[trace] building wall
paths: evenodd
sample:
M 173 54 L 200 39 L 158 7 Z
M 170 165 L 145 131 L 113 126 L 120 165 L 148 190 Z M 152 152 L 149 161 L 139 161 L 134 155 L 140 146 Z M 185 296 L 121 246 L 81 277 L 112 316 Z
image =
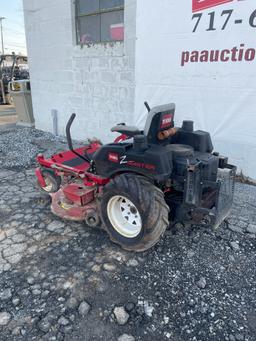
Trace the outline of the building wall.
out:
M 180 125 L 183 119 L 194 119 L 196 129 L 206 130 L 211 133 L 216 150 L 225 155 L 247 175 L 255 178 L 256 130 L 255 110 L 256 106 L 255 91 L 256 86 L 255 71 L 256 56 L 253 60 L 246 60 L 245 52 L 241 61 L 232 60 L 231 53 L 228 61 L 206 62 L 190 55 L 194 52 L 217 50 L 221 51 L 244 45 L 244 49 L 255 48 L 255 1 L 221 0 L 160 0 L 125 0 L 125 42 L 111 45 L 96 45 L 82 48 L 75 45 L 74 16 L 73 4 L 71 0 L 24 0 L 24 6 L 33 96 L 33 102 L 37 128 L 52 132 L 51 109 L 57 109 L 59 120 L 59 133 L 65 135 L 65 123 L 72 112 L 76 112 L 78 116 L 73 129 L 73 136 L 80 139 L 96 136 L 107 142 L 114 138 L 109 129 L 118 122 L 125 122 L 138 125 L 143 128 L 147 113 L 143 104 L 146 99 L 151 106 L 172 102 L 177 103 L 176 124 Z M 214 13 L 214 30 L 210 30 L 210 13 Z M 195 32 L 193 31 L 198 18 L 192 15 L 203 14 Z M 236 19 L 242 19 L 242 24 L 235 24 Z M 196 7 L 196 11 L 192 12 L 192 4 Z M 188 54 L 190 61 L 183 60 Z
M 98 137 L 105 141 L 112 140 L 114 136 L 110 131 L 111 127 L 117 123 L 125 121 L 133 123 L 134 117 L 134 95 L 135 89 L 134 85 L 136 18 L 136 0 L 127 0 L 125 4 L 125 43 L 97 44 L 89 47 L 85 46 L 81 47 L 76 45 L 74 4 L 72 0 L 23 0 L 28 51 L 34 112 L 37 128 L 52 132 L 52 123 L 51 110 L 56 109 L 58 113 L 59 134 L 65 135 L 65 123 L 72 112 L 77 112 L 77 117 L 72 131 L 74 138 L 83 139 L 87 137 Z
M 211 132 L 215 148 L 219 152 L 230 157 L 230 161 L 239 166 L 246 175 L 256 178 L 256 99 L 255 95 L 256 83 L 255 73 L 256 67 L 256 57 L 252 59 L 255 49 L 255 29 L 256 23 L 255 0 L 240 1 L 236 0 L 225 1 L 215 0 L 179 0 L 174 1 L 166 0 L 157 1 L 153 0 L 137 0 L 136 59 L 136 100 L 135 111 L 137 115 L 137 124 L 143 127 L 146 116 L 146 111 L 143 104 L 143 100 L 148 100 L 151 106 L 172 102 L 176 102 L 176 124 L 180 125 L 183 119 L 194 119 L 196 129 L 203 129 Z M 245 51 L 252 47 L 251 54 L 243 53 L 240 61 L 238 52 L 233 57 L 231 53 L 224 52 L 224 61 L 207 62 L 203 57 L 197 61 L 197 51 L 230 50 L 236 47 L 240 50 L 242 43 Z M 209 30 L 210 25 L 210 13 L 214 13 L 213 30 Z M 199 14 L 202 16 L 195 32 L 193 32 Z M 188 51 L 191 61 L 182 63 L 182 55 L 187 61 Z M 192 4 L 201 7 L 192 13 Z M 231 15 L 226 24 L 229 13 Z M 191 15 L 196 15 L 193 20 Z

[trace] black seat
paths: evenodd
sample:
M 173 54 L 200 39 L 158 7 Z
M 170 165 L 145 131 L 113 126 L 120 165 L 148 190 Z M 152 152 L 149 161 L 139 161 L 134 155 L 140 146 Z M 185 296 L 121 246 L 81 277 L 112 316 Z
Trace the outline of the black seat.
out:
M 165 144 L 170 140 L 159 141 L 158 137 L 158 133 L 162 131 L 167 130 L 174 127 L 174 122 L 175 106 L 174 102 L 169 104 L 153 107 L 149 112 L 146 120 L 145 127 L 143 131 L 134 126 L 127 126 L 123 123 L 117 125 L 111 129 L 111 131 L 126 135 L 131 138 L 137 135 L 146 135 L 148 143 L 153 144 L 160 144 L 158 143 Z

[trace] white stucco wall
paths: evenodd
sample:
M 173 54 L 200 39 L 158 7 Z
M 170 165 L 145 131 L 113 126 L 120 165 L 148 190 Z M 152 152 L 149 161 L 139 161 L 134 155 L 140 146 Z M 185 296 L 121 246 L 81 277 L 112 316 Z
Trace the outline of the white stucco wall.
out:
M 226 62 L 191 62 L 181 65 L 182 52 L 187 52 L 216 49 L 223 50 L 244 44 L 245 49 L 256 48 L 255 41 L 256 28 L 249 25 L 249 20 L 251 16 L 252 24 L 256 26 L 256 19 L 253 15 L 255 8 L 255 0 L 238 1 L 234 0 L 221 5 L 202 10 L 195 13 L 202 13 L 202 17 L 196 32 L 192 33 L 197 19 L 192 20 L 192 0 L 163 0 L 159 1 L 151 0 L 137 0 L 136 83 L 136 100 L 135 111 L 137 115 L 137 123 L 143 128 L 146 112 L 142 101 L 147 100 L 151 106 L 171 102 L 175 102 L 177 106 L 175 122 L 179 125 L 183 119 L 194 119 L 196 129 L 203 129 L 211 132 L 215 148 L 219 152 L 230 157 L 230 161 L 237 165 L 249 176 L 256 179 L 256 99 L 255 95 L 256 87 L 256 58 L 252 61 L 245 60 L 234 62 L 230 60 Z M 210 12 L 215 12 L 214 24 L 216 31 L 206 31 L 209 26 Z M 222 14 L 227 10 L 232 12 L 226 27 L 222 30 L 228 13 Z M 197 3 L 209 3 L 213 4 L 216 0 L 204 0 Z M 236 19 L 242 19 L 242 23 L 234 24 Z
M 72 131 L 74 138 L 83 139 L 87 137 L 100 137 L 104 142 L 114 138 L 109 129 L 117 123 L 125 121 L 133 122 L 134 106 L 134 74 L 136 15 L 136 0 L 127 0 L 125 4 L 125 43 L 101 44 L 82 48 L 76 44 L 73 0 L 23 0 L 28 51 L 34 112 L 37 128 L 47 131 L 52 131 L 52 124 L 51 109 L 58 110 L 59 133 L 64 135 L 66 121 L 72 112 L 77 112 L 77 117 Z

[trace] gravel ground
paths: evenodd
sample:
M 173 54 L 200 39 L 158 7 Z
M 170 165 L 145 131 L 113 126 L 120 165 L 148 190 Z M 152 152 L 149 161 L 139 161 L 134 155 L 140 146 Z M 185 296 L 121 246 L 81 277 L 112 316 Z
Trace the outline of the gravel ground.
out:
M 67 144 L 65 143 L 65 139 L 61 138 L 57 138 L 50 133 L 46 133 L 35 129 L 27 128 L 10 128 L 12 129 L 0 130 L 0 168 L 11 169 L 22 169 L 31 167 L 35 165 L 35 158 L 37 154 L 41 153 L 45 153 L 45 155 L 49 156 L 56 151 L 60 151 L 67 148 Z
M 51 214 L 49 204 L 34 188 L 33 159 L 38 152 L 51 152 L 67 148 L 64 141 L 36 130 L 26 129 L 0 130 L 0 340 L 13 340 L 120 341 L 158 340 L 185 341 L 254 341 L 256 337 L 256 243 L 256 187 L 237 183 L 233 208 L 230 218 L 216 231 L 201 228 L 168 230 L 163 239 L 155 248 L 141 254 L 127 253 L 111 243 L 103 231 L 89 228 L 78 223 L 63 221 Z

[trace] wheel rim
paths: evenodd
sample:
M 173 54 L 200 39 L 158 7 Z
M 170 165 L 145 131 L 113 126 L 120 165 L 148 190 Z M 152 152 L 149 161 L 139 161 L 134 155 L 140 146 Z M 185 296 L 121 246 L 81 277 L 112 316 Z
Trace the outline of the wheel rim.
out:
M 134 238 L 138 236 L 141 231 L 142 227 L 142 222 L 140 214 L 138 210 L 134 204 L 130 200 L 123 196 L 115 196 L 110 199 L 108 203 L 107 208 L 108 217 L 113 227 L 118 233 L 127 238 Z
M 42 187 L 44 191 L 49 192 L 51 192 L 53 188 L 53 184 L 51 180 L 47 177 L 44 178 L 46 185 L 45 187 Z

